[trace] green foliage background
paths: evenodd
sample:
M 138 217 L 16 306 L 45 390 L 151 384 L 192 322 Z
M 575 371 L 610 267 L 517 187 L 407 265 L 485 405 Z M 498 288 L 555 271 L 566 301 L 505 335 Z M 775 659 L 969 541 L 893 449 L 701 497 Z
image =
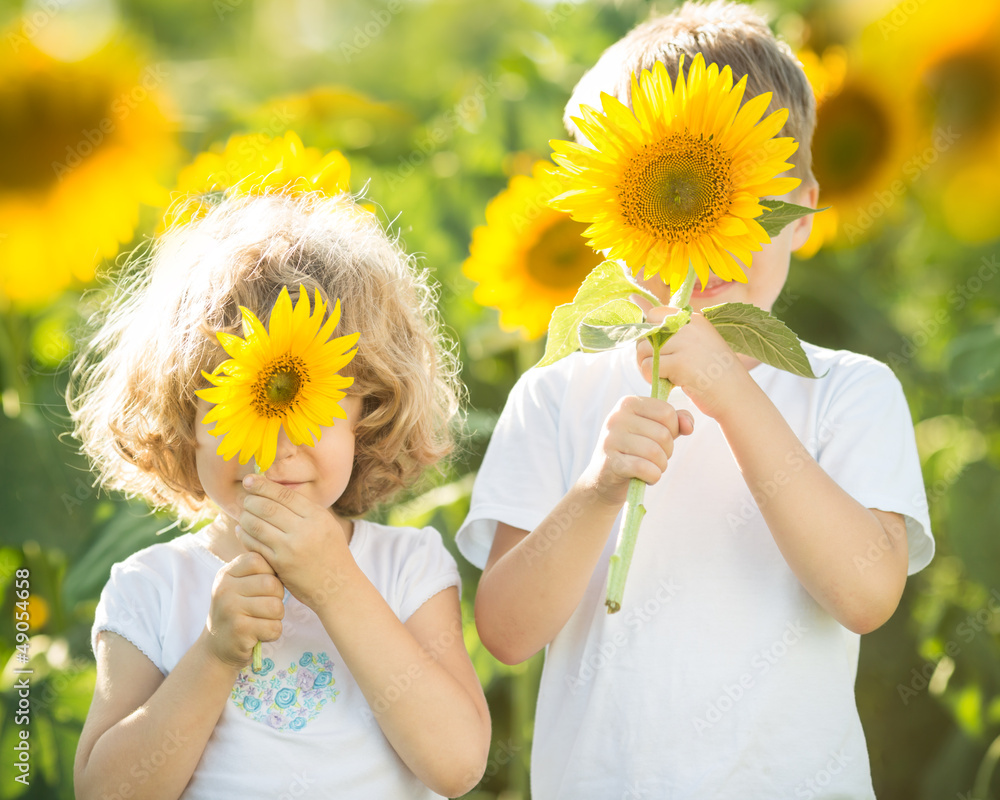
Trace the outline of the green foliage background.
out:
M 651 11 L 646 2 L 565 2 L 542 7 L 523 0 L 334 3 L 268 0 L 121 0 L 120 22 L 166 70 L 179 143 L 192 155 L 236 132 L 297 130 L 307 145 L 344 151 L 352 164 L 352 188 L 362 187 L 441 283 L 441 312 L 460 347 L 469 399 L 468 443 L 443 484 L 383 512 L 391 522 L 435 524 L 450 544 L 467 508 L 471 479 L 508 391 L 520 373 L 538 359 L 542 345 L 499 330 L 494 311 L 477 306 L 460 268 L 488 200 L 505 186 L 518 154 L 546 157 L 548 138 L 562 138 L 561 109 L 575 81 L 605 48 Z M 884 800 L 1000 797 L 1000 567 L 1000 423 L 995 402 L 1000 387 L 999 246 L 995 239 L 970 245 L 950 237 L 926 193 L 901 197 L 890 220 L 865 242 L 796 261 L 775 312 L 806 340 L 865 353 L 890 363 L 903 383 L 917 429 L 938 553 L 931 566 L 910 580 L 901 606 L 888 625 L 864 638 L 857 684 L 858 701 L 869 744 L 876 792 Z M 0 417 L 0 665 L 5 665 L 0 682 L 0 797 L 72 798 L 72 756 L 95 682 L 88 636 L 97 599 L 113 562 L 177 530 L 136 504 L 96 492 L 86 465 L 69 441 L 63 392 L 81 292 L 72 290 L 39 310 L 4 312 L 3 390 L 21 386 L 20 406 L 7 402 Z M 489 699 L 494 721 L 494 746 L 486 776 L 470 798 L 527 798 L 532 719 L 540 659 L 512 668 L 500 665 L 481 647 L 470 619 L 478 572 L 459 558 L 463 571 L 468 644 Z M 30 569 L 32 591 L 49 606 L 48 620 L 32 637 L 32 781 L 28 789 L 12 780 L 14 633 L 13 573 L 19 566 Z M 283 97 L 325 85 L 349 87 L 389 106 L 387 117 L 289 116 L 294 108 Z M 811 21 L 817 29 L 847 28 L 859 5 L 783 0 L 770 4 L 783 21 Z M 0 1 L 0 24 L 16 19 L 23 6 Z M 155 216 L 151 211 L 141 234 L 151 234 Z

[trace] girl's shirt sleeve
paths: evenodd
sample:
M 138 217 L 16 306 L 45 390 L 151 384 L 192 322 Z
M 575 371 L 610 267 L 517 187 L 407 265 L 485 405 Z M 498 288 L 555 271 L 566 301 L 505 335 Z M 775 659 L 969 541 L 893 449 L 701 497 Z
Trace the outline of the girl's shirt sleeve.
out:
M 430 527 L 420 529 L 395 527 L 365 522 L 364 529 L 365 542 L 356 554 L 359 564 L 403 624 L 431 597 L 452 586 L 462 589 L 456 561 L 444 546 L 440 532 Z M 357 539 L 359 527 L 356 522 L 355 535 Z
M 109 580 L 102 592 L 96 611 L 92 634 L 92 645 L 96 655 L 98 635 L 100 631 L 110 631 L 125 638 L 140 650 L 165 675 L 169 672 L 164 663 L 161 618 L 164 612 L 165 592 L 167 585 L 162 576 L 148 564 L 134 557 L 113 566 Z
M 399 613 L 400 620 L 405 623 L 427 600 L 444 590 L 453 586 L 457 587 L 461 595 L 461 582 L 456 562 L 444 546 L 439 532 L 432 528 L 424 528 L 413 538 L 411 555 L 405 559 L 403 574 L 403 593 Z

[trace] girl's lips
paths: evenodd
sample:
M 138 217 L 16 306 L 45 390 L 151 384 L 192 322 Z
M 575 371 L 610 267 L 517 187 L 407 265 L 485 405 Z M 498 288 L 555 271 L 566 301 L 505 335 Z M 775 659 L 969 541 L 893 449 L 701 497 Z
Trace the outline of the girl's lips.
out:
M 716 295 L 729 286 L 729 282 L 725 281 L 713 276 L 703 289 L 699 280 L 695 285 L 692 295 L 697 295 L 700 297 L 711 297 Z

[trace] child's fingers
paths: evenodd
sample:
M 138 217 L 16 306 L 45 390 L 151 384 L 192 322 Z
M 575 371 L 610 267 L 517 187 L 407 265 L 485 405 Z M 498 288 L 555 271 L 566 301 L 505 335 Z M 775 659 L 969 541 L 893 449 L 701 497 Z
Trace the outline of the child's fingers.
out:
M 609 427 L 622 426 L 626 429 L 632 429 L 641 424 L 643 419 L 665 427 L 671 436 L 678 436 L 678 418 L 676 409 L 662 398 L 631 396 L 623 399 L 609 417 Z M 648 433 L 649 429 L 647 425 L 645 429 Z
M 252 537 L 265 546 L 272 549 L 282 541 L 286 535 L 285 530 L 294 526 L 288 523 L 294 520 L 283 520 L 270 517 L 260 515 L 245 506 L 237 519 L 238 527 L 237 534 L 241 530 Z
M 244 521 L 241 514 L 240 522 L 235 529 L 236 535 L 241 544 L 254 554 L 260 556 L 270 564 L 274 563 L 276 554 L 273 548 L 262 540 L 259 533 L 250 534 L 242 525 Z M 272 537 L 271 542 L 275 541 Z
M 296 515 L 302 517 L 307 516 L 311 508 L 309 501 L 289 487 L 271 480 L 264 475 L 250 474 L 243 478 L 243 486 L 247 493 L 244 504 L 253 497 L 266 498 L 287 509 Z
M 243 499 L 243 510 L 250 513 L 255 517 L 270 523 L 275 527 L 281 530 L 288 530 L 301 521 L 302 516 L 298 514 L 277 500 L 265 496 L 248 493 Z
M 280 580 L 273 574 L 265 574 L 259 573 L 241 577 L 236 585 L 240 594 L 245 597 L 268 597 L 281 599 L 284 595 L 284 587 Z
M 249 597 L 244 600 L 243 610 L 245 614 L 256 619 L 263 620 L 279 620 L 283 619 L 285 610 L 282 599 L 270 596 L 266 597 Z
M 666 458 L 660 460 L 661 450 L 659 455 L 652 453 L 650 458 L 638 455 L 621 453 L 616 454 L 611 460 L 611 468 L 620 478 L 629 479 L 636 478 L 649 485 L 657 483 L 662 476 L 666 468 Z
M 281 636 L 283 628 L 281 620 L 267 619 L 256 620 L 254 625 L 255 631 L 254 637 L 256 641 L 267 642 L 272 642 L 278 640 Z
M 231 576 L 235 578 L 240 578 L 253 575 L 262 574 L 274 576 L 276 573 L 265 558 L 260 554 L 256 552 L 251 552 L 239 555 L 228 564 L 226 568 Z
M 691 413 L 686 410 L 677 411 L 678 427 L 678 435 L 690 435 L 694 430 L 694 419 Z
M 665 426 L 655 421 L 639 418 L 634 418 L 628 422 L 628 429 L 614 428 L 609 429 L 606 445 L 609 452 L 635 456 L 648 460 L 665 469 L 669 458 L 673 451 L 673 437 Z

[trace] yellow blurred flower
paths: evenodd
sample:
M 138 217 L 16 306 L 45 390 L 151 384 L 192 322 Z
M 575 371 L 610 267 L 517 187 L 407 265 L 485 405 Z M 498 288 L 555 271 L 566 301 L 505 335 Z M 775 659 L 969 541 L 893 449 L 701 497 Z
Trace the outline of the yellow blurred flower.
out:
M 518 175 L 486 206 L 486 226 L 479 226 L 473 232 L 469 257 L 462 266 L 465 276 L 479 283 L 472 296 L 479 304 L 499 309 L 501 327 L 506 330 L 521 329 L 529 339 L 539 338 L 546 331 L 552 311 L 556 306 L 570 302 L 585 277 L 602 260 L 581 238 L 587 225 L 573 220 L 566 214 L 548 207 L 548 202 L 561 190 L 559 181 L 554 177 L 555 166 L 546 161 L 536 161 L 530 176 Z
M 283 287 L 272 311 L 267 329 L 252 311 L 242 307 L 244 339 L 221 331 L 216 335 L 230 357 L 211 373 L 202 373 L 214 386 L 197 392 L 197 396 L 215 405 L 202 420 L 206 424 L 216 423 L 210 433 L 222 438 L 217 450 L 226 460 L 238 454 L 241 465 L 253 457 L 262 472 L 274 462 L 279 431 L 282 427 L 294 445 L 311 444 L 320 439 L 322 426 L 332 426 L 335 418 L 347 419 L 339 403 L 354 379 L 337 374 L 356 354 L 357 333 L 329 339 L 340 319 L 340 304 L 338 300 L 325 323 L 326 306 L 317 289 L 312 314 L 307 292 L 300 287 L 298 301 L 293 307 L 287 287 Z
M 936 0 L 926 0 L 901 18 L 899 5 L 881 20 L 870 36 L 877 40 L 876 31 L 882 31 L 893 57 L 908 70 L 914 73 L 919 83 L 915 100 L 923 123 L 920 158 L 930 177 L 926 198 L 940 203 L 944 221 L 955 236 L 969 242 L 987 241 L 1000 235 L 1000 111 L 1000 5 L 994 0 L 970 0 L 957 10 L 954 4 Z
M 813 168 L 820 190 L 818 205 L 830 209 L 814 216 L 811 236 L 797 253 L 806 257 L 813 255 L 823 244 L 854 245 L 869 237 L 885 216 L 892 216 L 902 211 L 898 201 L 907 192 L 907 160 L 912 154 L 917 139 L 911 92 L 903 90 L 900 84 L 912 85 L 912 79 L 905 80 L 873 65 L 861 57 L 851 58 L 843 47 L 831 47 L 820 57 L 809 51 L 800 52 L 798 56 L 813 87 L 817 105 L 817 123 L 812 144 Z
M 306 148 L 297 134 L 289 131 L 282 137 L 273 138 L 262 133 L 231 136 L 223 149 L 202 153 L 178 175 L 177 191 L 181 195 L 167 211 L 162 224 L 163 228 L 185 223 L 203 216 L 221 196 L 256 195 L 279 191 L 290 195 L 319 190 L 331 194 L 349 191 L 350 166 L 345 157 L 336 149 L 324 155 L 318 148 Z
M 415 116 L 398 105 L 375 100 L 351 88 L 342 86 L 320 86 L 304 92 L 275 98 L 256 111 L 250 118 L 263 130 L 295 129 L 306 140 L 332 143 L 348 150 L 370 149 L 385 145 L 397 147 L 406 141 L 417 121 Z
M 38 631 L 44 627 L 50 617 L 50 610 L 49 605 L 44 598 L 36 594 L 30 594 L 27 602 L 28 620 L 31 630 Z
M 798 147 L 792 138 L 775 138 L 787 119 L 787 108 L 762 118 L 772 98 L 769 92 L 742 103 L 746 77 L 734 86 L 731 68 L 707 65 L 699 52 L 674 87 L 662 61 L 631 84 L 634 112 L 610 95 L 602 94 L 603 114 L 584 105 L 577 126 L 593 146 L 552 141 L 565 190 L 552 204 L 580 221 L 592 222 L 586 233 L 595 249 L 609 251 L 609 258 L 622 259 L 635 274 L 644 269 L 646 278 L 658 273 L 666 285 L 679 286 L 692 265 L 703 286 L 708 284 L 710 271 L 723 280 L 747 281 L 738 259 L 746 265 L 770 238 L 755 218 L 764 213 L 761 197 L 782 195 L 799 186 L 799 178 L 776 177 L 793 166 L 785 161 Z
M 26 38 L 7 48 L 0 62 L 0 304 L 11 301 L 23 306 L 38 306 L 72 285 L 90 282 L 100 259 L 113 258 L 122 243 L 130 241 L 137 225 L 140 203 L 161 204 L 167 196 L 156 178 L 175 156 L 172 128 L 165 116 L 162 89 L 167 73 L 162 64 L 144 66 L 132 49 L 120 44 L 110 45 L 81 60 L 70 63 L 58 61 L 35 48 Z

